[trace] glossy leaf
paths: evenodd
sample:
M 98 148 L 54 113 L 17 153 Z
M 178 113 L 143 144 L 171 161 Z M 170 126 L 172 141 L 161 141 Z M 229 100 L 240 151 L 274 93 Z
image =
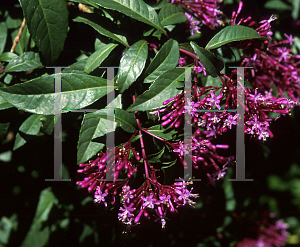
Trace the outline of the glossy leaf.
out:
M 175 135 L 177 133 L 176 130 L 172 129 L 173 128 L 166 129 L 162 126 L 159 124 L 160 125 L 155 125 L 150 127 L 147 131 L 157 136 L 166 140 L 170 140 L 173 139 L 173 135 Z
M 223 29 L 214 36 L 208 43 L 205 48 L 206 49 L 215 49 L 224 45 L 232 42 L 237 41 L 252 39 L 264 39 L 253 29 L 249 27 L 238 25 L 234 25 L 232 26 L 228 26 Z
M 96 51 L 88 58 L 84 67 L 84 72 L 89 74 L 91 72 L 99 66 L 108 56 L 112 51 L 113 49 L 117 47 L 117 44 L 108 44 L 103 46 L 98 50 Z
M 55 75 L 47 75 L 45 76 L 39 77 L 24 83 L 5 88 L 0 88 L 0 95 L 8 102 L 18 108 L 27 111 L 38 114 L 49 115 L 54 115 L 54 106 L 55 94 L 53 90 L 54 89 Z M 62 82 L 61 105 L 62 109 L 81 109 L 93 103 L 100 98 L 107 94 L 107 83 L 105 79 L 80 73 L 62 73 L 61 76 Z
M 67 5 L 66 1 L 56 0 L 20 0 L 21 5 L 23 10 L 28 28 L 32 38 L 42 54 L 47 64 L 53 64 L 58 57 L 60 53 L 63 49 L 65 40 L 67 36 L 68 18 L 68 12 Z
M 129 88 L 131 84 L 135 82 L 142 72 L 145 66 L 148 54 L 148 50 L 147 41 L 143 40 L 140 40 L 134 44 L 129 48 L 121 59 L 118 74 L 118 80 L 117 78 L 118 88 L 119 92 L 122 93 L 127 89 Z
M 166 4 L 170 3 L 168 1 L 168 0 L 159 0 L 157 4 L 152 7 L 156 10 L 163 8 Z
M 45 133 L 49 135 L 51 135 L 53 133 L 54 125 L 54 116 L 52 115 L 45 115 L 47 116 L 42 116 L 40 119 L 42 123 L 41 130 L 41 132 Z
M 110 1 L 104 0 L 92 0 L 96 3 L 105 8 L 112 9 L 120 12 L 132 18 L 145 23 L 156 28 L 165 34 L 166 34 L 166 32 L 161 25 L 159 21 L 159 19 L 156 12 L 152 7 L 148 5 L 142 0 L 108 0 Z
M 143 111 L 150 110 L 162 107 L 164 101 L 171 98 L 175 96 L 182 91 L 178 88 L 184 85 L 178 81 L 184 81 L 185 75 L 185 68 L 175 68 L 168 71 L 163 74 L 152 84 L 150 88 L 137 98 L 135 102 L 126 110 L 131 111 Z
M 14 106 L 7 102 L 4 98 L 0 96 L 0 110 L 1 110 L 9 108 L 14 107 Z
M 162 149 L 157 152 L 158 153 L 148 155 L 146 159 L 150 162 L 153 163 L 161 163 L 161 160 L 160 159 L 164 153 L 165 149 L 165 147 L 162 148 Z
M 116 108 L 115 111 L 115 123 L 107 119 L 107 111 L 103 110 L 97 112 L 86 114 L 84 118 L 80 132 L 78 144 L 77 161 L 79 163 L 85 162 L 92 157 L 106 145 L 92 140 L 101 137 L 107 134 L 107 124 L 114 124 L 114 131 L 116 128 L 118 122 L 121 128 L 125 131 L 130 133 L 134 133 L 137 127 L 136 119 L 133 114 L 129 113 L 124 110 Z
M 12 61 L 10 60 L 17 58 L 18 56 L 14 53 L 6 52 L 0 55 L 0 61 L 7 62 Z
M 137 124 L 136 119 L 133 113 L 130 113 L 122 109 L 115 108 L 115 121 L 117 121 L 120 125 L 121 128 L 125 131 L 130 133 L 134 133 L 135 132 L 137 128 Z
M 116 122 L 114 123 L 111 121 L 107 120 L 107 113 L 103 112 L 97 112 L 93 113 L 85 114 L 81 127 L 80 131 L 78 144 L 77 149 L 77 163 L 81 163 L 85 162 L 92 157 L 98 152 L 101 151 L 105 144 L 94 141 L 93 140 L 107 134 L 107 124 L 114 124 L 114 130 L 116 127 Z
M 49 214 L 53 206 L 57 201 L 54 194 L 51 191 L 51 187 L 44 189 L 40 194 L 39 202 L 38 203 L 36 212 L 34 217 L 33 222 L 21 246 L 22 247 L 44 246 L 47 242 L 49 238 L 50 234 L 50 231 L 49 226 L 43 228 L 43 222 L 47 221 L 48 219 Z
M 42 117 L 42 115 L 37 115 L 33 114 L 25 120 L 22 124 L 19 129 L 19 132 L 17 133 L 14 145 L 13 150 L 15 150 L 22 146 L 26 143 L 26 141 L 21 135 L 23 134 L 32 136 L 31 137 L 31 138 L 26 136 L 25 138 L 30 138 L 30 139 L 38 134 L 42 125 L 41 119 Z M 21 133 L 21 134 L 19 133 L 20 131 Z
M 200 61 L 203 65 L 209 74 L 213 76 L 213 77 L 217 77 L 220 71 L 223 69 L 224 65 L 223 61 L 215 56 L 212 52 L 201 47 L 200 47 L 193 42 L 191 42 L 191 45 L 193 48 L 198 57 L 199 57 Z
M 156 55 L 147 68 L 145 72 L 146 77 L 144 81 L 144 83 L 151 83 L 157 79 L 160 75 L 169 70 L 175 68 L 178 63 L 179 57 L 180 56 L 178 43 L 176 40 L 170 39 L 165 43 Z
M 180 7 L 176 5 L 170 3 L 165 5 L 164 6 L 160 11 L 159 14 L 159 18 L 162 26 L 165 26 L 180 23 L 187 21 L 187 16 L 182 12 Z
M 22 55 L 10 61 L 8 65 L 5 68 L 5 72 L 18 72 L 30 70 L 43 66 L 44 65 L 40 62 L 40 58 L 38 53 L 31 52 L 27 52 Z
M 122 44 L 127 47 L 129 47 L 129 45 L 127 41 L 126 37 L 111 32 L 107 30 L 101 26 L 85 18 L 81 17 L 76 17 L 76 18 L 72 20 L 76 22 L 81 22 L 91 26 L 92 27 L 98 32 L 102 35 L 110 38 Z
M 65 68 L 61 71 L 64 73 L 83 73 L 84 75 L 84 67 L 88 58 L 83 58 L 85 59 L 82 59 L 74 63 L 69 66 L 67 67 L 69 68 Z
M 5 22 L 1 22 L 0 25 L 0 54 L 2 54 L 4 50 L 6 42 L 7 36 L 7 28 Z

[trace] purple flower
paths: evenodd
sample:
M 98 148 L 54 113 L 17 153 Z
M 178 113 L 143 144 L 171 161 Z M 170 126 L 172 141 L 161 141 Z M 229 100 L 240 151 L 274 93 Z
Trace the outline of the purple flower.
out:
M 159 196 L 160 202 L 164 204 L 168 204 L 168 203 L 171 198 L 171 196 L 170 195 L 166 196 L 164 193 L 163 195 Z
M 118 217 L 120 221 L 121 221 L 125 224 L 127 224 L 131 225 L 132 223 L 134 214 L 130 213 L 136 209 L 131 207 L 134 205 L 132 204 L 129 206 L 123 205 L 123 207 L 120 207 L 120 211 L 122 211 L 122 213 L 118 213 Z
M 217 180 L 218 180 L 224 177 L 226 173 L 225 170 L 227 170 L 227 167 L 226 167 L 222 169 L 220 169 L 213 174 L 213 175 L 216 179 Z
M 237 121 L 234 121 L 237 119 L 238 115 L 237 113 L 234 117 L 231 115 L 230 114 L 226 120 L 225 118 L 224 125 L 224 126 L 228 126 L 231 130 L 232 125 L 237 125 Z
M 187 144 L 183 144 L 183 142 L 179 142 L 179 146 L 178 148 L 173 150 L 174 152 L 178 152 L 180 156 L 183 156 L 190 153 L 192 150 L 191 146 Z
M 292 35 L 290 35 L 284 34 L 284 35 L 287 39 L 287 41 L 291 47 L 294 43 L 295 41 L 295 39 L 293 39 Z
M 193 35 L 194 35 L 196 31 L 198 33 L 199 31 L 197 30 L 200 30 L 199 23 L 198 21 L 194 20 L 193 16 L 192 16 L 187 13 L 184 14 L 188 17 L 189 28 L 192 36 Z
M 194 198 L 198 197 L 198 194 L 193 194 L 189 193 L 194 189 L 192 187 L 190 192 L 188 189 L 182 188 L 180 189 L 175 190 L 175 192 L 179 195 L 177 199 L 177 201 L 182 201 L 183 203 L 182 205 L 190 204 L 189 205 L 195 204 L 196 203 L 189 198 L 190 197 L 196 197 Z
M 144 197 L 142 196 L 143 201 L 144 199 L 143 207 L 148 207 L 153 209 L 154 208 L 154 204 L 158 204 L 160 202 L 156 202 L 158 201 L 154 198 L 153 199 L 153 194 L 152 194 L 149 196 Z
M 135 195 L 131 194 L 135 192 L 135 190 L 130 190 L 130 186 L 129 185 L 125 185 L 124 187 L 123 185 L 122 192 L 123 196 L 123 200 L 127 202 L 128 203 L 131 201 L 129 200 L 135 197 L 133 196 Z
M 207 71 L 203 65 L 199 60 L 198 62 L 198 66 L 194 66 L 193 71 L 197 71 L 195 72 L 199 73 L 203 72 L 203 75 L 206 75 L 207 73 Z
M 185 109 L 184 114 L 186 110 L 192 117 L 198 117 L 197 111 L 198 109 L 196 108 L 200 106 L 200 103 L 196 103 L 189 98 L 187 98 L 187 104 L 185 104 L 184 109 Z
M 211 97 L 206 99 L 207 101 L 207 103 L 206 104 L 212 107 L 215 106 L 220 110 L 220 104 L 219 106 L 220 100 L 219 101 L 220 96 L 222 97 L 222 95 L 219 96 L 218 97 L 211 91 L 210 93 Z
M 94 202 L 97 203 L 95 202 L 101 203 L 103 201 L 105 205 L 106 207 L 107 205 L 106 201 L 105 203 L 105 198 L 103 198 L 107 196 L 107 193 L 102 193 L 102 191 L 101 191 L 99 186 L 96 190 L 96 192 L 94 196 L 95 197 Z

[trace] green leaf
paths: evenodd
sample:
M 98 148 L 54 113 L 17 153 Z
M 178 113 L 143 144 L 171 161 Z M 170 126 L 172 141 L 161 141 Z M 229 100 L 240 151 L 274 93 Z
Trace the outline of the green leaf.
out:
M 0 61 L 8 62 L 12 60 L 13 59 L 17 58 L 18 56 L 14 53 L 6 52 L 0 55 Z
M 281 11 L 292 10 L 292 6 L 289 5 L 279 0 L 271 0 L 269 1 L 264 4 L 264 8 L 269 9 L 274 9 L 278 11 Z
M 184 81 L 185 75 L 185 68 L 175 68 L 166 72 L 156 79 L 154 83 L 152 84 L 150 88 L 137 98 L 135 102 L 126 110 L 131 111 L 143 111 L 155 109 L 162 107 L 164 101 L 173 97 L 183 91 L 177 88 L 184 85 L 178 81 Z
M 205 49 L 215 49 L 224 45 L 232 42 L 237 41 L 252 39 L 265 39 L 260 36 L 255 30 L 249 27 L 238 25 L 234 25 L 232 26 L 228 26 L 223 29 L 214 36 L 207 44 Z
M 33 222 L 21 246 L 22 247 L 32 247 L 45 246 L 48 241 L 50 235 L 50 231 L 49 227 L 46 227 L 42 229 L 43 225 L 43 222 L 48 220 L 48 217 L 51 210 L 53 206 L 53 204 L 57 202 L 57 200 L 54 195 L 51 191 L 50 187 L 45 189 L 41 192 L 36 212 Z
M 2 54 L 4 50 L 6 42 L 7 36 L 7 28 L 5 22 L 1 22 L 0 25 L 0 54 Z
M 7 245 L 9 242 L 9 238 L 12 231 L 12 230 L 16 231 L 17 229 L 18 224 L 17 220 L 17 216 L 18 215 L 14 214 L 9 218 L 8 218 L 4 216 L 1 217 L 0 223 L 0 246 L 2 246 L 1 244 L 3 244 Z
M 168 5 L 168 0 L 159 0 L 156 5 L 155 5 L 152 7 L 156 10 L 163 8 L 167 3 Z
M 122 109 L 115 108 L 115 123 L 107 119 L 107 114 L 106 110 L 103 110 L 92 113 L 86 114 L 83 120 L 80 132 L 77 150 L 77 163 L 81 163 L 86 161 L 92 157 L 103 148 L 106 144 L 93 141 L 96 137 L 97 138 L 101 137 L 107 134 L 107 125 L 114 124 L 114 131 L 118 125 L 116 125 L 118 122 L 123 130 L 130 133 L 134 133 L 137 127 L 136 118 L 135 120 L 134 114 L 129 113 Z
M 67 68 L 65 68 L 61 71 L 64 73 L 83 73 L 84 75 L 84 67 L 88 58 L 83 58 L 85 59 L 82 59 L 74 63 Z
M 54 90 L 55 75 L 51 74 L 33 79 L 24 83 L 5 88 L 0 88 L 0 94 L 7 102 L 20 109 L 37 114 L 50 115 L 54 115 L 54 101 L 56 97 Z M 107 94 L 107 82 L 105 79 L 80 73 L 75 72 L 73 73 L 61 73 L 62 86 L 61 99 L 61 105 L 62 109 L 81 109 L 93 103 L 100 98 Z
M 116 34 L 109 31 L 92 21 L 82 17 L 76 17 L 76 18 L 72 20 L 76 22 L 81 22 L 91 26 L 92 27 L 98 32 L 102 35 L 110 38 L 122 44 L 127 47 L 129 47 L 129 45 L 127 41 L 126 37 L 125 37 L 121 35 Z
M 107 125 L 114 124 L 114 131 L 116 127 L 116 122 L 114 123 L 111 121 L 107 120 L 107 113 L 103 112 L 97 112 L 93 113 L 85 114 L 84 118 L 82 122 L 80 131 L 78 144 L 77 149 L 77 164 L 85 162 L 92 157 L 98 152 L 101 151 L 105 144 L 94 141 L 93 140 L 100 137 L 104 136 L 107 132 Z
M 19 28 L 22 22 L 23 21 L 19 18 L 13 19 L 15 18 L 12 18 L 9 14 L 6 19 L 6 25 L 8 29 L 15 29 Z
M 156 136 L 157 136 L 166 140 L 170 140 L 174 138 L 172 137 L 178 132 L 172 128 L 166 128 L 168 129 L 163 128 L 160 124 L 158 125 L 156 125 L 149 128 L 148 131 Z
M 120 125 L 123 130 L 130 133 L 134 133 L 135 132 L 137 128 L 137 124 L 136 119 L 134 115 L 134 113 L 130 113 L 122 109 L 115 108 L 115 121 L 117 121 Z
M 147 41 L 143 40 L 140 40 L 134 44 L 129 48 L 121 59 L 118 74 L 118 80 L 117 78 L 118 88 L 119 92 L 122 93 L 127 89 L 129 88 L 131 84 L 135 82 L 142 72 L 145 66 L 148 54 L 148 50 Z
M 162 156 L 165 150 L 165 147 L 163 147 L 160 151 L 154 154 L 148 155 L 146 159 L 150 162 L 153 163 L 157 163 L 161 162 L 160 159 Z
M 46 115 L 48 116 L 42 116 L 41 119 L 42 124 L 41 129 L 41 131 L 49 135 L 51 135 L 53 131 L 54 127 L 54 116 L 50 115 Z
M 209 75 L 201 77 L 201 81 L 202 81 L 204 87 L 211 86 L 216 87 L 220 87 L 222 84 L 222 82 L 219 77 L 217 77 L 213 78 L 212 76 Z
M 93 53 L 87 60 L 84 68 L 84 72 L 88 74 L 98 67 L 108 56 L 112 51 L 112 50 L 119 45 L 115 44 L 111 44 L 113 43 L 102 46 L 99 50 L 98 50 Z
M 176 40 L 170 39 L 165 43 L 156 55 L 147 68 L 145 72 L 146 77 L 144 81 L 144 83 L 151 83 L 157 79 L 160 75 L 169 70 L 175 68 L 178 63 L 179 57 L 180 56 L 178 43 Z
M 23 132 L 22 133 L 22 134 L 31 135 L 32 137 L 37 135 L 39 132 L 42 125 L 41 119 L 42 117 L 42 115 L 37 115 L 33 114 L 24 121 L 20 127 L 18 133 L 17 133 L 14 145 L 13 150 L 15 150 L 22 146 L 26 143 L 26 140 L 21 136 L 19 132 Z M 25 137 L 28 138 L 29 141 L 29 137 Z
M 13 107 L 13 105 L 12 105 L 6 101 L 3 97 L 0 96 L 0 110 L 2 110 Z
M 160 24 L 159 19 L 156 12 L 152 7 L 148 5 L 142 0 L 108 0 L 110 1 L 104 0 L 93 0 L 94 2 L 98 4 L 102 7 L 115 10 L 132 18 L 145 23 L 149 25 L 154 27 L 162 32 L 166 35 L 166 32 Z
M 18 72 L 30 70 L 43 66 L 41 62 L 40 63 L 40 58 L 38 53 L 30 52 L 25 52 L 24 54 L 10 61 L 8 65 L 5 68 L 5 72 Z
M 164 6 L 160 11 L 159 14 L 159 18 L 162 26 L 165 26 L 180 23 L 187 21 L 188 17 L 184 14 L 179 6 L 170 3 L 165 5 Z
M 215 56 L 213 53 L 201 47 L 200 47 L 193 42 L 191 42 L 191 45 L 199 58 L 201 62 L 209 74 L 213 76 L 213 77 L 217 77 L 218 76 L 220 71 L 223 69 L 224 65 L 223 61 Z
M 63 49 L 65 40 L 67 36 L 68 19 L 68 15 L 67 2 L 62 0 L 20 0 L 20 1 L 29 30 L 31 36 L 45 59 L 47 64 L 53 64 L 58 57 L 60 53 Z

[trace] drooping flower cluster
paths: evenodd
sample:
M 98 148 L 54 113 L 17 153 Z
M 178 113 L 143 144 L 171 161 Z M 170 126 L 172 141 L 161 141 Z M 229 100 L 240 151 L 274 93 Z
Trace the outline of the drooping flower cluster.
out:
M 140 188 L 131 190 L 129 185 L 125 184 L 122 188 L 121 197 L 122 195 L 122 205 L 120 208 L 120 212 L 118 215 L 119 220 L 124 224 L 128 225 L 127 230 L 129 232 L 131 227 L 137 224 L 140 224 L 140 220 L 143 215 L 146 219 L 150 219 L 149 212 L 157 219 L 154 221 L 160 221 L 162 228 L 165 228 L 166 222 L 167 217 L 166 216 L 168 211 L 171 212 L 177 212 L 176 208 L 187 205 L 192 205 L 196 203 L 190 199 L 198 197 L 198 194 L 193 194 L 190 192 L 194 189 L 192 187 L 190 190 L 186 187 L 193 182 L 186 182 L 182 180 L 182 182 L 176 182 L 172 185 L 163 185 L 158 182 L 156 178 L 152 178 L 145 181 L 145 182 Z
M 291 53 L 291 49 L 282 45 L 286 44 L 290 44 L 295 41 L 290 37 L 286 35 L 289 39 L 284 40 L 280 42 L 273 42 L 268 45 L 267 49 L 261 49 L 255 48 L 255 50 L 247 55 L 246 54 L 243 63 L 242 61 L 242 66 L 253 67 L 251 71 L 247 71 L 246 78 L 250 81 L 253 86 L 258 88 L 261 92 L 266 90 L 267 91 L 273 88 L 278 89 L 278 95 L 285 98 L 284 91 L 294 101 L 299 102 L 300 88 L 300 55 L 295 55 Z
M 137 171 L 137 167 L 132 164 L 129 157 L 130 153 L 132 152 L 137 160 L 141 160 L 140 159 L 139 153 L 132 147 L 130 142 L 128 142 L 121 148 L 115 148 L 111 150 L 108 154 L 104 153 L 98 153 L 98 159 L 92 160 L 88 163 L 83 163 L 78 166 L 84 169 L 79 169 L 77 173 L 84 173 L 86 176 L 83 181 L 79 181 L 75 184 L 77 184 L 84 188 L 88 187 L 88 190 L 90 193 L 94 191 L 95 202 L 101 203 L 103 201 L 107 205 L 104 198 L 109 194 L 113 194 L 112 201 L 113 203 L 115 200 L 116 191 L 119 184 L 123 184 L 117 181 L 122 170 L 126 170 L 127 177 L 129 178 Z
M 203 135 L 207 138 L 214 137 L 225 132 L 237 123 L 238 114 L 232 111 L 237 108 L 237 82 L 235 78 L 237 73 L 235 70 L 230 77 L 220 73 L 220 81 L 223 85 L 218 87 L 210 86 L 197 88 L 195 83 L 193 83 L 193 95 L 191 99 L 187 99 L 187 103 L 185 103 L 185 97 L 184 93 L 179 94 L 172 98 L 164 102 L 165 108 L 157 110 L 151 113 L 162 113 L 166 115 L 161 117 L 162 122 L 162 126 L 168 126 L 177 128 L 184 123 L 185 112 L 189 112 L 191 116 L 191 122 L 195 128 L 195 133 Z M 245 104 L 244 133 L 248 134 L 256 139 L 265 140 L 273 135 L 269 128 L 270 120 L 265 112 L 274 112 L 282 115 L 289 114 L 292 107 L 298 103 L 283 97 L 277 98 L 265 90 L 264 94 L 258 93 L 258 89 L 244 88 L 245 100 Z
M 187 18 L 188 16 L 189 30 L 190 30 L 192 35 L 199 30 L 200 30 L 199 24 L 198 20 L 203 24 L 207 26 L 211 29 L 214 29 L 224 23 L 221 20 L 222 15 L 222 11 L 219 10 L 219 6 L 220 0 L 192 0 L 188 1 L 180 0 L 171 0 L 171 3 L 174 3 L 182 6 L 189 9 L 190 14 L 186 12 Z
M 292 54 L 291 46 L 295 41 L 291 35 L 285 34 L 286 40 L 278 42 L 274 41 L 270 43 L 272 32 L 270 23 L 277 18 L 273 15 L 272 15 L 269 20 L 264 20 L 258 23 L 261 25 L 255 29 L 262 37 L 268 37 L 269 40 L 265 40 L 266 47 L 261 45 L 258 40 L 242 41 L 237 44 L 236 47 L 244 49 L 246 53 L 242 54 L 244 58 L 240 66 L 250 67 L 254 68 L 246 71 L 246 79 L 250 81 L 253 86 L 258 88 L 260 92 L 268 91 L 273 88 L 277 88 L 279 97 L 285 97 L 284 90 L 292 100 L 299 102 L 300 86 L 299 82 L 300 74 L 300 55 L 296 55 Z M 239 25 L 250 21 L 251 17 L 245 18 L 247 19 L 242 18 L 237 22 L 237 17 L 241 11 L 243 4 L 241 1 L 237 12 L 233 11 L 230 23 L 232 25 Z M 248 26 L 251 27 L 256 23 L 252 20 Z

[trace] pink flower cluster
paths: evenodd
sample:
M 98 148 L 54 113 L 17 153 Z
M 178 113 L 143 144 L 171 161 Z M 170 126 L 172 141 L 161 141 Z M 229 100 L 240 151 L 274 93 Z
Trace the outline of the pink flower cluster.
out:
M 300 88 L 300 55 L 295 55 L 291 53 L 291 49 L 282 45 L 288 44 L 290 45 L 295 40 L 290 37 L 286 35 L 287 39 L 280 42 L 273 42 L 268 45 L 267 49 L 261 48 L 260 49 L 256 48 L 251 52 L 249 52 L 249 55 L 245 55 L 244 61 L 242 62 L 242 66 L 253 67 L 251 73 L 247 71 L 247 78 L 255 88 L 256 87 L 261 91 L 266 90 L 270 92 L 270 89 L 275 88 L 278 90 L 278 95 L 285 98 L 284 90 L 290 98 L 294 101 L 299 102 Z
M 192 187 L 190 191 L 187 187 L 191 182 L 177 182 L 172 185 L 163 185 L 158 182 L 155 178 L 152 178 L 145 181 L 145 182 L 140 188 L 131 190 L 130 186 L 125 183 L 122 189 L 121 195 L 122 197 L 122 205 L 120 208 L 120 212 L 118 215 L 119 220 L 124 224 L 128 225 L 127 230 L 129 232 L 131 227 L 137 224 L 140 224 L 141 215 L 150 220 L 149 212 L 156 218 L 155 221 L 160 221 L 162 228 L 165 228 L 166 222 L 167 217 L 166 216 L 168 211 L 171 212 L 177 212 L 177 208 L 186 205 L 191 205 L 196 204 L 191 199 L 199 196 L 196 194 L 192 194 L 191 192 L 193 188 Z
M 190 14 L 186 13 L 187 18 L 188 16 L 189 30 L 190 30 L 192 35 L 199 30 L 200 30 L 199 22 L 207 26 L 211 29 L 214 29 L 224 23 L 221 20 L 222 15 L 223 13 L 219 10 L 219 6 L 218 4 L 222 1 L 218 0 L 191 0 L 187 1 L 181 0 L 171 0 L 171 3 L 174 3 L 180 5 L 189 9 Z

